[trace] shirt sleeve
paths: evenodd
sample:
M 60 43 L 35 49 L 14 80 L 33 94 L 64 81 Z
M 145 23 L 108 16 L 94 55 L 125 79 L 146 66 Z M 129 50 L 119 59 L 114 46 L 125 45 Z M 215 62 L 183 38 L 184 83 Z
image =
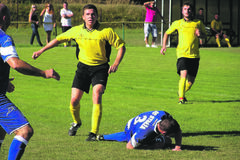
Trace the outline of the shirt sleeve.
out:
M 109 33 L 107 39 L 110 45 L 116 47 L 114 48 L 118 49 L 124 46 L 125 44 L 125 42 L 116 34 L 118 33 L 116 33 L 111 29 L 110 28 Z
M 74 27 L 70 29 L 63 33 L 62 33 L 56 37 L 57 40 L 61 42 L 69 41 L 73 39 L 74 39 L 75 36 L 77 32 L 75 32 L 75 27 Z
M 169 29 L 166 31 L 166 34 L 169 34 L 167 35 L 171 34 L 177 30 L 177 26 L 179 25 L 178 21 L 174 21 L 176 22 L 173 22 Z
M 17 54 L 13 40 L 10 36 L 7 35 L 2 38 L 0 44 L 1 42 L 0 46 L 1 44 L 0 49 L 0 54 L 4 62 L 5 62 L 10 58 L 17 57 L 18 59 L 18 54 Z

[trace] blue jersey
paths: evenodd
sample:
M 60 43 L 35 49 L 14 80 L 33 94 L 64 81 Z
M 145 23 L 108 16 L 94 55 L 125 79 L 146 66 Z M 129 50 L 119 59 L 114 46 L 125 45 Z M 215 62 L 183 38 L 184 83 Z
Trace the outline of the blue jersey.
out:
M 127 135 L 127 141 L 131 140 L 131 144 L 135 147 L 139 146 L 141 144 L 150 143 L 148 142 L 155 138 L 160 134 L 157 129 L 157 123 L 166 118 L 168 118 L 172 116 L 168 113 L 164 111 L 149 111 L 151 112 L 146 112 L 139 115 L 135 117 L 128 121 L 128 125 L 127 123 L 125 130 L 125 134 Z
M 0 29 L 0 94 L 5 94 L 8 86 L 9 80 L 9 76 L 10 66 L 6 63 L 8 59 L 14 57 L 18 57 L 15 47 L 14 43 L 11 37 L 4 32 L 4 31 Z

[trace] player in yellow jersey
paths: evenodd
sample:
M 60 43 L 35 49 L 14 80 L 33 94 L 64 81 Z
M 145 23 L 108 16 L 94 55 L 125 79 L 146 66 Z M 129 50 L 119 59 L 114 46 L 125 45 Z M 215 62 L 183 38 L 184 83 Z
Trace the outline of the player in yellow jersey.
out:
M 93 87 L 92 99 L 93 103 L 92 124 L 92 128 L 86 141 L 96 141 L 96 135 L 98 132 L 102 114 L 102 96 L 106 87 L 108 76 L 111 72 L 116 72 L 121 61 L 125 53 L 125 42 L 110 28 L 102 28 L 98 22 L 98 12 L 96 6 L 89 4 L 83 7 L 83 16 L 84 24 L 77 26 L 73 27 L 66 32 L 62 33 L 40 50 L 36 52 L 34 52 L 32 57 L 35 59 L 39 57 L 43 52 L 51 48 L 56 46 L 61 43 L 66 42 L 70 40 L 75 40 L 80 50 L 78 56 L 79 61 L 77 70 L 73 81 L 70 106 L 70 111 L 73 118 L 73 122 L 71 127 L 68 133 L 70 136 L 74 136 L 81 125 L 80 112 L 80 101 L 82 97 L 84 92 L 89 93 L 90 83 Z M 108 64 L 111 51 L 111 46 L 115 47 L 118 51 L 116 58 L 112 66 Z
M 216 13 L 214 16 L 214 20 L 212 20 L 211 25 L 211 31 L 214 36 L 215 36 L 217 45 L 219 46 L 217 47 L 221 47 L 220 41 L 220 37 L 221 38 L 223 37 L 227 44 L 230 49 L 231 45 L 229 39 L 227 35 L 223 33 L 223 27 L 222 22 L 219 18 L 219 15 Z
M 178 96 L 179 94 L 179 104 L 183 104 L 187 101 L 185 97 L 185 93 L 190 89 L 194 82 L 198 71 L 200 57 L 199 52 L 199 39 L 200 37 L 204 37 L 206 34 L 205 28 L 203 24 L 200 20 L 194 19 L 193 18 L 193 8 L 191 4 L 187 2 L 186 1 L 183 5 L 182 10 L 183 19 L 177 20 L 173 22 L 169 29 L 165 32 L 163 39 L 163 45 L 161 50 L 161 54 L 165 55 L 166 50 L 166 45 L 168 37 L 172 32 L 178 31 L 178 45 L 176 50 L 177 54 L 177 72 L 180 76 L 179 85 Z

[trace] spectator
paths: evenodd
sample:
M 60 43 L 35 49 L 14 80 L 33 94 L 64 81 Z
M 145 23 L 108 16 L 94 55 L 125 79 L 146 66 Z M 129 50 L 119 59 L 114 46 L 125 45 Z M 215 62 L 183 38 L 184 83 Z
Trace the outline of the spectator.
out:
M 43 45 L 41 42 L 38 30 L 39 25 L 38 16 L 36 13 L 36 7 L 37 9 L 36 5 L 33 4 L 31 7 L 29 15 L 29 23 L 31 23 L 32 33 L 31 39 L 30 42 L 31 46 L 33 44 L 35 36 L 36 36 L 38 43 L 40 46 L 44 46 Z
M 198 12 L 196 16 L 196 20 L 197 19 L 201 20 L 203 24 L 205 24 L 204 21 L 204 14 L 203 13 L 204 9 L 203 8 L 199 8 Z M 203 45 L 203 41 L 202 38 L 199 38 L 199 42 L 201 46 Z
M 149 42 L 148 44 L 149 36 L 150 32 L 152 35 L 152 43 L 151 47 L 156 48 L 157 48 L 156 42 L 158 33 L 157 32 L 157 26 L 155 22 L 157 22 L 157 15 L 159 15 L 163 20 L 162 14 L 161 16 L 160 10 L 156 7 L 155 6 L 155 1 L 151 1 L 144 3 L 144 5 L 146 9 L 146 14 L 144 26 L 145 42 L 146 47 L 150 47 Z
M 217 47 L 221 47 L 220 40 L 220 38 L 224 38 L 229 48 L 231 47 L 231 46 L 228 36 L 224 33 L 223 32 L 223 27 L 222 22 L 219 17 L 219 14 L 216 13 L 214 16 L 214 20 L 212 20 L 211 25 L 211 31 L 214 36 L 215 36 L 217 45 L 219 46 Z
M 54 14 L 54 9 L 52 4 L 48 3 L 46 3 L 45 7 L 42 11 L 40 15 L 42 18 L 43 16 L 43 25 L 45 32 L 46 30 L 47 36 L 46 42 L 49 43 L 51 40 L 51 33 L 53 29 L 53 27 L 56 27 L 55 19 Z
M 62 32 L 66 32 L 68 30 L 72 28 L 71 19 L 72 15 L 73 17 L 73 13 L 72 11 L 68 9 L 68 4 L 69 3 L 65 2 L 63 3 L 63 7 L 60 12 L 61 18 L 61 20 Z M 67 43 L 65 41 L 64 43 L 64 47 L 67 47 Z M 71 41 L 69 41 L 68 44 L 68 46 L 71 46 Z

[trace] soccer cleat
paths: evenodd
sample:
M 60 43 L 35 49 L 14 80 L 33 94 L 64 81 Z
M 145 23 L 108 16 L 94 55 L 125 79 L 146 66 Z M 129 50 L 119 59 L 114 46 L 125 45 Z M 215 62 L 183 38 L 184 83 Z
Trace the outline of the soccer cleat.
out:
M 148 44 L 146 44 L 146 48 L 149 48 L 151 46 Z
M 95 138 L 99 141 L 104 141 L 104 139 L 103 135 L 97 135 L 97 138 Z
M 157 45 L 154 44 L 150 47 L 154 48 L 158 48 Z
M 88 139 L 87 137 L 86 141 L 97 141 L 97 139 L 96 134 L 95 134 L 91 132 L 89 132 Z
M 188 101 L 185 96 L 183 99 L 186 103 Z
M 186 101 L 183 99 L 181 100 L 179 100 L 178 104 L 185 104 Z
M 70 128 L 68 132 L 69 136 L 75 136 L 77 132 L 78 128 L 80 128 L 81 124 L 82 126 L 81 122 L 79 123 L 72 123 Z

